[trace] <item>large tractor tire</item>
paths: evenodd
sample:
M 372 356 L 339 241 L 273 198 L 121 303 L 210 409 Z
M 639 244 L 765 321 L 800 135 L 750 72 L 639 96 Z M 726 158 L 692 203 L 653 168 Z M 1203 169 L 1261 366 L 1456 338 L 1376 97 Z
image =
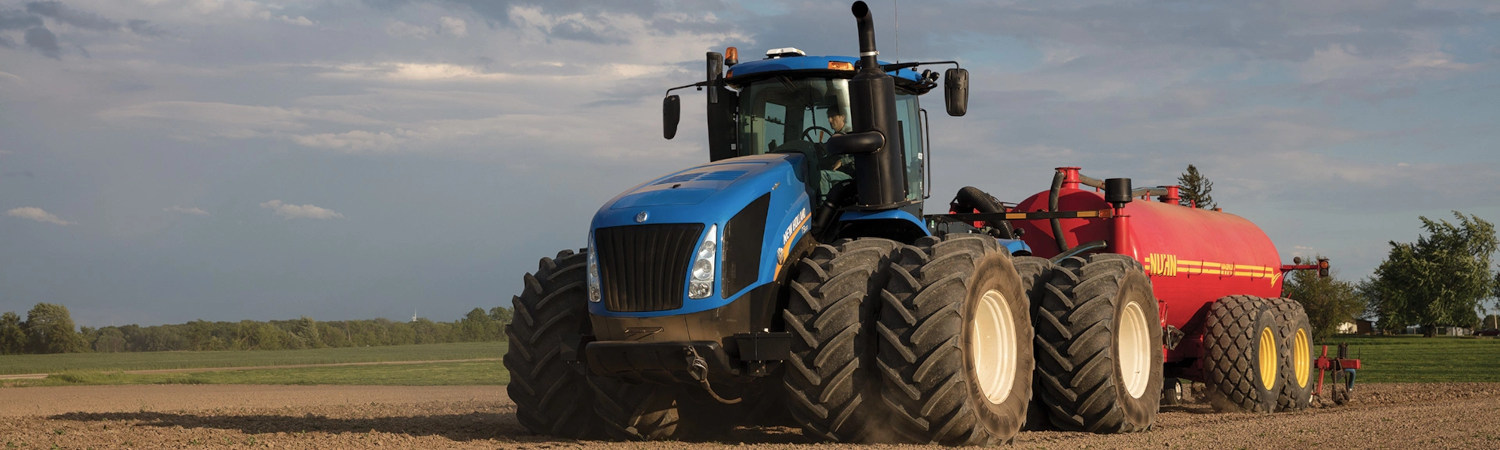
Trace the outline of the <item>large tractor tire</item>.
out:
M 1009 257 L 990 236 L 965 234 L 940 239 L 928 237 L 900 249 L 890 267 L 890 279 L 883 294 L 877 331 L 880 338 L 879 369 L 883 377 L 882 397 L 893 409 L 893 422 L 882 438 L 899 442 L 956 445 L 987 445 L 1011 440 L 1025 421 L 1032 385 L 1032 332 L 1028 301 L 1019 276 Z
M 591 375 L 590 380 L 594 390 L 594 411 L 600 419 L 606 436 L 611 439 L 633 441 L 676 439 L 683 428 L 679 427 L 679 415 L 677 399 L 677 388 L 647 383 L 634 383 Z
M 1137 261 L 1127 256 L 1115 254 L 1092 254 L 1079 266 L 1076 262 L 1060 266 L 1046 285 L 1045 296 L 1033 319 L 1036 334 L 1035 349 L 1038 393 L 1053 426 L 1063 430 L 1108 433 L 1143 431 L 1152 426 L 1160 405 L 1163 380 L 1161 328 L 1157 302 L 1149 280 Z
M 899 244 L 891 240 L 869 238 L 856 240 L 842 240 L 830 245 L 819 245 L 799 262 L 793 274 L 788 305 L 783 314 L 786 327 L 792 334 L 791 357 L 785 362 L 784 379 L 789 408 L 807 435 L 826 440 L 845 442 L 867 442 L 876 439 L 877 420 L 885 416 L 876 388 L 880 379 L 871 371 L 877 348 L 871 333 L 877 299 L 874 294 L 883 282 L 891 254 Z
M 1262 298 L 1245 295 L 1235 295 L 1222 298 L 1213 303 L 1206 319 L 1203 365 L 1210 402 L 1216 410 L 1234 412 L 1273 412 L 1283 379 L 1280 375 L 1280 350 L 1276 342 L 1279 325 L 1272 310 Z
M 1058 266 L 1049 259 L 1031 256 L 1012 256 L 1012 262 L 1021 280 L 1024 291 L 1031 306 L 1030 313 L 1034 319 L 1036 315 L 1036 308 L 1040 306 L 1045 292 L 1045 285 L 1052 276 L 1052 271 L 1057 270 Z M 1027 408 L 1027 417 L 1022 429 L 1028 431 L 1054 430 L 1047 416 L 1046 407 L 1038 394 L 1040 387 L 1036 385 L 1037 381 L 1034 377 L 1033 382 L 1032 399 Z
M 510 375 L 507 391 L 515 405 L 517 420 L 531 432 L 565 438 L 588 439 L 604 437 L 604 423 L 594 409 L 596 390 L 588 376 L 565 361 L 562 354 L 565 347 L 577 345 L 579 337 L 589 331 L 585 268 L 588 253 L 563 250 L 554 258 L 541 258 L 537 273 L 524 275 L 524 291 L 513 299 L 514 319 L 506 328 L 509 343 L 503 362 Z
M 1267 299 L 1279 325 L 1277 342 L 1281 349 L 1280 357 L 1281 361 L 1280 371 L 1284 384 L 1277 394 L 1277 410 L 1284 411 L 1302 410 L 1310 406 L 1313 384 L 1311 379 L 1312 371 L 1312 348 L 1310 322 L 1301 303 L 1289 298 Z

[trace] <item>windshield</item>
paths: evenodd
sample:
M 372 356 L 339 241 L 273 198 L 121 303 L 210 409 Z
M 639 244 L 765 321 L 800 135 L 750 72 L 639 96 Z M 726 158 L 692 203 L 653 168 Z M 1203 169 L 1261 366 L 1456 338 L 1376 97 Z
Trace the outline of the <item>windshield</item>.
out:
M 853 157 L 828 155 L 824 145 L 833 135 L 851 132 L 848 80 L 839 78 L 808 78 L 796 79 L 779 77 L 757 81 L 740 91 L 739 106 L 738 154 L 745 155 L 784 152 L 802 153 L 816 163 L 819 199 L 828 194 L 833 185 L 850 180 L 854 171 Z M 899 138 L 903 140 L 908 175 L 907 198 L 913 200 L 921 199 L 923 164 L 916 95 L 900 94 L 897 98 L 897 119 L 900 123 Z
M 831 135 L 848 131 L 848 80 L 811 78 L 793 80 L 782 77 L 754 83 L 741 93 L 740 129 L 739 136 L 740 154 L 760 154 L 778 151 L 807 151 L 815 143 L 826 142 Z M 837 125 L 845 127 L 839 130 L 833 129 Z M 830 116 L 838 116 L 831 122 Z

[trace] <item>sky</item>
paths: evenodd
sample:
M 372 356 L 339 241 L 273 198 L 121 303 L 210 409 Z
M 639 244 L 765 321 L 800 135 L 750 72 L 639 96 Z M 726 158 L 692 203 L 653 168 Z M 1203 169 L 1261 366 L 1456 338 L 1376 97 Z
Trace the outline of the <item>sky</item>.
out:
M 585 245 L 589 219 L 602 203 L 635 183 L 707 161 L 701 93 L 684 91 L 683 123 L 676 140 L 661 139 L 660 101 L 665 89 L 701 80 L 705 53 L 736 45 L 746 61 L 772 48 L 794 46 L 812 55 L 857 53 L 857 38 L 848 3 L 823 1 L 585 1 L 221 0 L 0 0 L 0 311 L 24 312 L 37 302 L 63 303 L 83 326 L 280 319 L 457 318 L 472 308 L 507 305 L 539 258 Z M 1212 197 L 1226 210 L 1259 224 L 1283 257 L 1326 255 L 1344 280 L 1367 278 L 1394 241 L 1413 242 L 1421 235 L 1419 216 L 1450 219 L 1453 209 L 1494 222 L 1500 212 L 1500 1 L 971 1 L 871 2 L 882 57 L 901 61 L 958 59 L 971 73 L 969 115 L 947 118 L 936 96 L 929 97 L 935 208 L 968 184 L 1013 203 L 1047 188 L 1054 166 L 1078 166 L 1095 178 L 1131 177 L 1137 187 L 1170 184 L 1191 163 L 1214 182 Z

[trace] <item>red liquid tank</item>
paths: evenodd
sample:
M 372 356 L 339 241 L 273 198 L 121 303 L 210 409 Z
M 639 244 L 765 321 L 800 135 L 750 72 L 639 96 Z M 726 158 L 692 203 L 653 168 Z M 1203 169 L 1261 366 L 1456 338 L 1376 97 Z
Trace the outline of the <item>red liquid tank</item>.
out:
M 1166 354 L 1167 363 L 1200 355 L 1204 319 L 1211 303 L 1224 296 L 1242 294 L 1264 297 L 1280 297 L 1282 283 L 1281 259 L 1271 240 L 1256 225 L 1238 215 L 1177 205 L 1174 197 L 1170 203 L 1136 197 L 1122 209 L 1126 218 L 1088 218 L 1060 219 L 1063 236 L 1069 248 L 1096 241 L 1107 241 L 1111 245 L 1102 251 L 1130 256 L 1140 261 L 1152 282 L 1154 293 L 1161 307 L 1162 324 L 1177 328 L 1186 334 L 1183 344 Z M 1100 191 L 1080 189 L 1076 168 L 1061 168 L 1067 176 L 1059 192 L 1058 211 L 1092 211 L 1113 209 Z M 1049 258 L 1061 253 L 1049 220 L 1019 220 L 1012 222 L 1036 256 Z M 1049 191 L 1043 191 L 1020 202 L 1013 212 L 1048 211 Z M 1124 225 L 1124 248 L 1116 245 L 1115 226 Z

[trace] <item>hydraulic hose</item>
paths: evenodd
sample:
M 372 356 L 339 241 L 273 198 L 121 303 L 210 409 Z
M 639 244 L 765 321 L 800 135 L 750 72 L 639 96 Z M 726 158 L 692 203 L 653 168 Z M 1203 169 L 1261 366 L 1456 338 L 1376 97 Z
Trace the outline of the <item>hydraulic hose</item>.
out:
M 981 213 L 1002 213 L 1006 212 L 1000 202 L 992 196 L 975 187 L 967 186 L 959 190 L 951 206 L 956 212 L 965 212 L 976 210 Z M 1004 239 L 1015 239 L 1014 232 L 1008 220 L 1001 219 L 993 219 L 985 221 L 1000 235 L 996 237 Z
M 1059 196 L 1061 187 L 1064 180 L 1064 173 L 1058 170 L 1054 175 L 1049 193 L 1048 212 L 1057 212 L 1059 207 Z M 1052 218 L 1050 221 L 1053 232 L 1060 254 L 1068 252 L 1068 247 L 1058 218 Z

